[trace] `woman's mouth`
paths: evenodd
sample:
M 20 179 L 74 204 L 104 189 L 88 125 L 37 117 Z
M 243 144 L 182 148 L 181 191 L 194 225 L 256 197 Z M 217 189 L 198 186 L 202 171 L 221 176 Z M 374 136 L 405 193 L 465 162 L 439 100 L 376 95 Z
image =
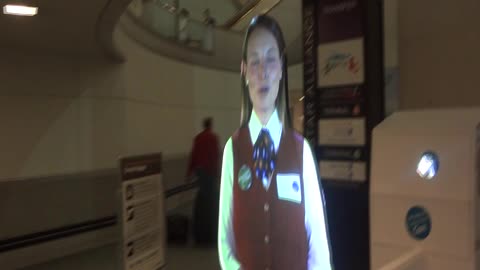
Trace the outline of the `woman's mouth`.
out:
M 268 93 L 269 88 L 265 86 L 266 87 L 262 87 L 259 89 L 259 93 L 261 94 L 265 94 Z

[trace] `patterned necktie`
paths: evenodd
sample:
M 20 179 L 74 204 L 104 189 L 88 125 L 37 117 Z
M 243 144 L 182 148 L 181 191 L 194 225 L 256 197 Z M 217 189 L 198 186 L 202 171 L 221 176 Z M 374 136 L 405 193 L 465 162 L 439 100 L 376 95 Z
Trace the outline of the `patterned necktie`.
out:
M 275 149 L 273 141 L 267 129 L 262 129 L 254 145 L 253 154 L 254 166 L 254 170 L 256 175 L 258 179 L 262 180 L 264 186 L 268 189 L 269 183 L 269 179 L 275 168 Z

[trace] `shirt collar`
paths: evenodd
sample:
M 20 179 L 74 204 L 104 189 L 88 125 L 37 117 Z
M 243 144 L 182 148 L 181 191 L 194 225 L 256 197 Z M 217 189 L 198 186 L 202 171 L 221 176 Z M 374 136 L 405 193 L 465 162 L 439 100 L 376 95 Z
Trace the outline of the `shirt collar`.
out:
M 282 124 L 278 116 L 277 110 L 275 109 L 270 118 L 265 126 L 262 125 L 257 115 L 253 109 L 251 115 L 248 126 L 250 133 L 252 145 L 254 145 L 260 133 L 261 129 L 267 129 L 271 136 L 276 150 L 278 150 L 279 145 L 282 132 Z

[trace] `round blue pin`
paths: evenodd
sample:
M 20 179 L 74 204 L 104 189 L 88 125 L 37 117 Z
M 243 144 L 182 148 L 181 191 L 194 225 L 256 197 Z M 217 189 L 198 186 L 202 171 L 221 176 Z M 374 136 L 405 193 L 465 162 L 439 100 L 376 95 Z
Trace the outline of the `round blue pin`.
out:
M 413 238 L 417 240 L 422 240 L 426 239 L 429 235 L 432 227 L 432 223 L 430 215 L 426 209 L 420 206 L 412 206 L 408 211 L 406 217 L 406 225 L 408 233 Z
M 299 188 L 299 186 L 297 182 L 295 180 L 292 185 L 293 190 L 296 192 L 298 192 Z

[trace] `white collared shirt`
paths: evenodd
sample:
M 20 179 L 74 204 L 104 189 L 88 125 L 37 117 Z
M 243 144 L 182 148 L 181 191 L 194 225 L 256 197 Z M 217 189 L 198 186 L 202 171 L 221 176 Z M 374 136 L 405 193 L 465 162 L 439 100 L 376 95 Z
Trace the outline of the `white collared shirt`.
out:
M 309 241 L 308 260 L 308 270 L 331 270 L 330 253 L 324 215 L 324 205 L 318 183 L 319 179 L 317 175 L 315 162 L 308 142 L 304 139 L 303 158 L 303 174 L 305 213 L 305 227 Z M 223 157 L 221 179 L 219 213 L 218 245 L 220 264 L 223 270 L 235 270 L 240 269 L 240 264 L 235 257 L 235 242 L 232 221 L 233 191 L 233 182 L 234 176 L 233 167 L 234 157 L 233 159 L 232 138 L 229 138 L 225 146 Z M 252 146 L 253 146 L 262 128 L 268 129 L 277 153 L 283 128 L 276 109 L 265 126 L 262 125 L 258 117 L 253 110 L 252 112 L 248 126 L 250 133 Z

